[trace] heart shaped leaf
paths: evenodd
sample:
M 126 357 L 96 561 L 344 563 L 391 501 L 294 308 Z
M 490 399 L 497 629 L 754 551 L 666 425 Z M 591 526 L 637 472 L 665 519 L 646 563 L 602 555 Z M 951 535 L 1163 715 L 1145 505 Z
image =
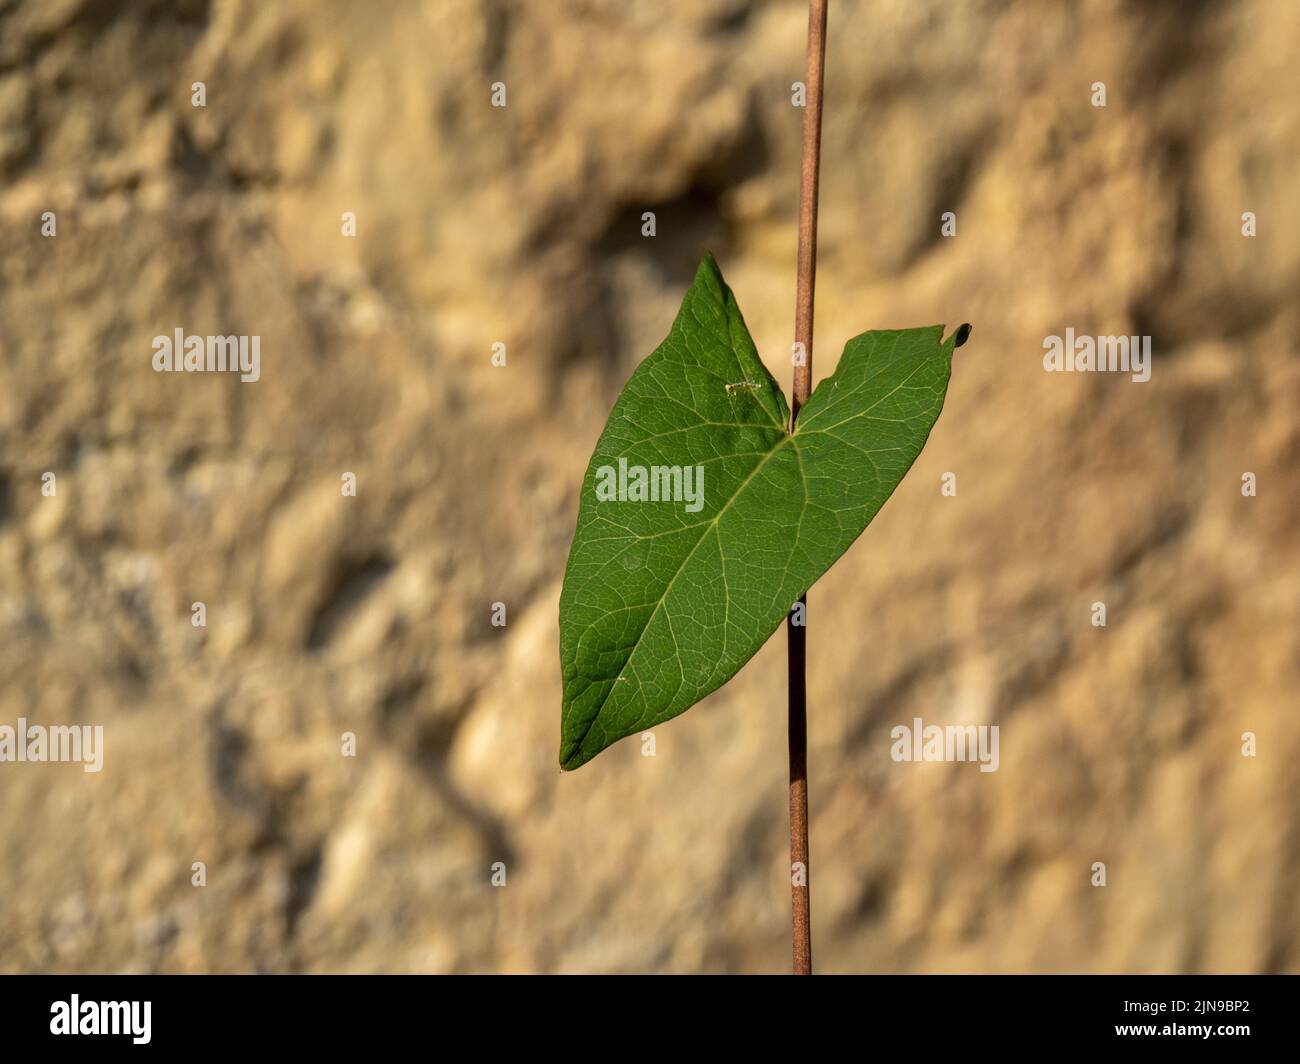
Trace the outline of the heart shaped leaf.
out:
M 729 680 L 766 641 L 796 602 L 865 529 L 916 459 L 943 405 L 957 333 L 944 342 L 942 326 L 866 333 L 848 341 L 835 373 L 816 388 L 790 434 L 786 398 L 759 358 L 735 300 L 711 255 L 705 257 L 667 339 L 635 370 L 611 412 L 584 479 L 577 524 L 559 603 L 563 689 L 561 768 L 575 769 L 618 740 L 676 716 Z

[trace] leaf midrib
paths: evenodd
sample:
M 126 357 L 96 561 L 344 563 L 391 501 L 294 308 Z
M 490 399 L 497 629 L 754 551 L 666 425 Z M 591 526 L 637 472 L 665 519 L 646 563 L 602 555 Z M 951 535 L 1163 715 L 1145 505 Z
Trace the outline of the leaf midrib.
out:
M 711 521 L 701 526 L 703 531 L 674 572 L 672 577 L 656 601 L 626 658 L 612 681 L 608 692 L 576 741 L 574 754 L 580 753 L 582 747 L 609 700 L 613 696 L 616 686 L 634 659 L 646 632 L 666 600 L 681 573 L 700 546 L 717 527 L 722 517 L 759 472 L 786 443 L 794 443 L 796 436 L 782 427 L 783 435 L 754 467 L 732 494 Z M 581 643 L 575 650 L 575 659 L 580 657 Z M 804 479 L 801 461 L 799 467 L 800 479 Z M 805 480 L 803 487 L 806 495 L 807 485 Z
M 801 456 L 798 451 L 797 436 L 802 424 L 797 420 L 792 432 L 781 422 L 775 419 L 765 405 L 759 401 L 759 406 L 769 420 L 782 434 L 767 453 L 754 467 L 711 521 L 701 526 L 702 530 L 699 536 L 678 566 L 641 627 L 636 640 L 610 684 L 609 689 L 574 744 L 573 753 L 568 761 L 580 753 L 585 742 L 615 691 L 617 684 L 623 677 L 639 651 L 646 633 L 658 613 L 664 606 L 678 578 L 698 549 L 711 533 L 719 534 L 719 553 L 722 557 L 722 547 L 718 527 L 721 519 L 772 457 L 787 443 L 795 445 L 799 476 L 803 490 L 806 509 L 808 487 Z M 833 435 L 833 430 L 848 422 L 862 418 L 870 420 L 893 420 L 873 418 L 871 412 L 911 381 L 922 366 L 918 366 L 886 394 L 878 397 L 869 407 L 825 428 L 808 428 L 807 434 Z M 744 375 L 745 371 L 735 347 L 734 337 L 729 337 L 733 357 Z M 581 641 L 575 649 L 575 660 L 581 659 Z M 729 608 L 730 597 L 729 590 L 726 594 L 726 604 Z M 679 667 L 682 666 L 679 650 L 677 656 Z M 718 374 L 705 370 L 712 376 L 720 378 Z M 725 558 L 722 558 L 723 565 L 725 578 Z M 724 620 L 724 646 L 726 633 Z M 834 406 L 828 406 L 824 409 L 828 411 Z M 802 511 L 799 525 L 802 526 Z M 895 337 L 895 348 L 898 341 Z

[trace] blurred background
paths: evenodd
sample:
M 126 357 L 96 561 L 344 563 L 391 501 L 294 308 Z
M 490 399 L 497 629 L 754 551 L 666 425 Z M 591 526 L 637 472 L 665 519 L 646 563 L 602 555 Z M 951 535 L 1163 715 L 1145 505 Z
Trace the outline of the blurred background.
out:
M 789 970 L 784 633 L 699 708 L 656 729 L 656 757 L 629 739 L 572 775 L 559 773 L 558 593 L 586 463 L 618 389 L 665 334 L 703 250 L 715 252 L 769 366 L 788 392 L 794 304 L 795 227 L 806 9 L 801 0 L 282 0 L 0 0 L 0 724 L 103 724 L 105 768 L 0 763 L 0 970 L 12 972 L 777 972 Z M 936 431 L 895 498 L 809 597 L 813 958 L 822 972 L 1256 972 L 1300 970 L 1300 534 L 1300 196 L 1300 23 L 1295 2 L 830 0 L 814 371 L 827 376 L 847 338 L 867 329 L 972 321 Z M 1000 726 L 1000 768 L 893 763 L 889 729 L 914 719 Z M 261 379 L 153 373 L 151 341 L 176 330 L 261 336 Z M 1065 332 L 1152 336 L 1153 377 L 1043 372 L 1043 338 Z

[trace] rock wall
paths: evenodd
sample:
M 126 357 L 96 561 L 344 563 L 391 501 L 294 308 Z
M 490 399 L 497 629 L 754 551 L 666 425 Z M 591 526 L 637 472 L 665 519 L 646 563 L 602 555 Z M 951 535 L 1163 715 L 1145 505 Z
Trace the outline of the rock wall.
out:
M 806 12 L 798 0 L 374 0 L 0 0 L 0 723 L 103 725 L 104 768 L 0 762 L 0 971 L 782 971 L 789 965 L 783 634 L 706 703 L 656 731 L 656 757 L 629 740 L 576 773 L 560 776 L 557 599 L 584 466 L 618 388 L 665 333 L 702 251 L 716 253 L 770 368 L 789 388 L 800 112 L 789 98 L 802 69 Z M 815 369 L 829 374 L 845 340 L 869 328 L 972 322 L 936 432 L 893 500 L 809 597 L 813 954 L 820 971 L 1299 971 L 1300 410 L 1300 27 L 1292 0 L 831 3 Z M 915 719 L 1000 726 L 1000 769 L 892 761 L 890 729 Z M 152 371 L 153 337 L 185 333 L 261 336 L 260 380 Z M 1152 378 L 1043 372 L 1043 340 L 1065 332 L 1152 337 Z

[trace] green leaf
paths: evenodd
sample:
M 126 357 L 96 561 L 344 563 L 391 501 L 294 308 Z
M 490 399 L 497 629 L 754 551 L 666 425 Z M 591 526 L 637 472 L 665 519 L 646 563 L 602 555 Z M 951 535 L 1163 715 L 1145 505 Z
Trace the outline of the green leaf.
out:
M 866 333 L 849 341 L 834 374 L 817 387 L 790 434 L 787 401 L 759 358 L 732 293 L 711 256 L 705 257 L 667 339 L 635 370 L 611 412 L 584 479 L 577 524 L 559 604 L 563 690 L 560 766 L 575 769 L 616 741 L 676 716 L 729 680 L 775 631 L 793 605 L 859 536 L 914 462 L 943 406 L 955 338 L 942 339 L 943 326 Z M 638 501 L 638 466 L 650 475 L 660 501 Z

